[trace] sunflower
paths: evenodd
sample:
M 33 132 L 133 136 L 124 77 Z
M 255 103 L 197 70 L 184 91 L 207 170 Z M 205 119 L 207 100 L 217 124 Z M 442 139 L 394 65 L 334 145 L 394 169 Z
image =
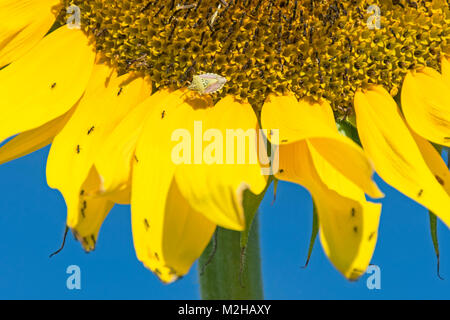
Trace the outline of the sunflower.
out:
M 245 190 L 260 196 L 272 180 L 261 174 L 260 164 L 198 163 L 194 154 L 187 155 L 188 163 L 174 163 L 174 132 L 181 129 L 194 138 L 196 122 L 225 136 L 228 130 L 248 130 L 258 128 L 265 130 L 279 161 L 274 178 L 300 184 L 310 191 L 319 217 L 321 243 L 331 262 L 347 279 L 356 280 L 366 271 L 376 244 L 381 205 L 366 199 L 384 197 L 372 179 L 374 169 L 389 184 L 428 208 L 450 226 L 450 173 L 434 144 L 450 147 L 450 59 L 450 8 L 445 0 L 419 1 L 404 0 L 366 1 L 229 0 L 180 2 L 176 1 L 109 0 L 0 0 L 0 128 L 0 141 L 13 137 L 0 150 L 0 162 L 4 163 L 51 144 L 47 165 L 47 184 L 63 193 L 67 207 L 67 224 L 86 251 L 94 250 L 102 222 L 115 204 L 131 204 L 134 243 L 138 259 L 164 282 L 171 282 L 184 275 L 208 244 L 217 226 L 238 231 L 246 230 L 248 224 L 243 205 Z M 228 81 L 222 90 L 206 96 L 186 90 L 195 75 L 203 73 L 225 77 Z M 80 13 L 80 29 L 65 26 L 73 11 Z M 357 128 L 360 140 L 344 136 L 339 128 Z M 212 149 L 206 144 L 200 147 L 200 153 Z M 258 152 L 258 148 L 250 148 L 250 156 Z

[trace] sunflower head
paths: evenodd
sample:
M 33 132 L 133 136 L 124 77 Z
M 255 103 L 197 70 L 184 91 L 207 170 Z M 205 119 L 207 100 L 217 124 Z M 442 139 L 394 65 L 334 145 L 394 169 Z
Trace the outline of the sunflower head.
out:
M 225 77 L 229 80 L 221 95 L 233 94 L 259 108 L 270 93 L 284 93 L 291 91 L 298 97 L 327 98 L 339 117 L 353 112 L 352 100 L 357 89 L 370 84 L 381 84 L 395 96 L 408 69 L 424 66 L 438 68 L 441 52 L 448 52 L 450 32 L 450 10 L 444 0 L 424 1 L 369 1 L 363 0 L 341 1 L 328 0 L 316 1 L 279 0 L 213 1 L 198 1 L 194 4 L 179 4 L 175 1 L 97 1 L 65 0 L 65 5 L 75 4 L 81 8 L 83 29 L 95 37 L 97 49 L 105 54 L 123 73 L 133 70 L 148 73 L 157 87 L 185 87 L 196 73 L 213 73 Z M 371 28 L 367 23 L 380 18 L 379 28 Z

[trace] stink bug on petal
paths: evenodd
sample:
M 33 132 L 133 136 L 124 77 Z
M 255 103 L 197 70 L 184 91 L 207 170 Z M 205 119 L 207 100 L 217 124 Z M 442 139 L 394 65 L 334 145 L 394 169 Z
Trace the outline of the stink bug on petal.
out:
M 192 82 L 188 88 L 190 90 L 199 92 L 201 94 L 210 94 L 221 90 L 226 83 L 227 79 L 219 75 L 210 73 L 195 75 Z

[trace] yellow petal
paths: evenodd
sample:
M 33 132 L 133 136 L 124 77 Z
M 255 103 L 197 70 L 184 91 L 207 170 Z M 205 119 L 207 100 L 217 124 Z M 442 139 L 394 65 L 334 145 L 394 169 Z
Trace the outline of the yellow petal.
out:
M 104 220 L 113 206 L 114 202 L 104 197 L 90 197 L 89 194 L 95 194 L 101 186 L 101 181 L 94 167 L 92 168 L 82 186 L 77 201 L 72 201 L 68 203 L 68 212 L 78 211 L 81 217 L 75 222 L 72 220 L 68 220 L 67 226 L 71 228 L 75 237 L 82 245 L 85 251 L 89 252 L 95 249 L 96 243 L 98 238 L 98 234 Z
M 236 101 L 231 97 L 225 97 L 214 106 L 206 109 L 191 110 L 189 118 L 185 119 L 183 128 L 191 135 L 194 148 L 190 163 L 180 165 L 176 171 L 175 178 L 182 194 L 194 209 L 202 213 L 210 220 L 225 228 L 236 230 L 245 230 L 245 221 L 242 203 L 244 190 L 248 189 L 255 194 L 260 194 L 264 189 L 266 182 L 258 162 L 257 138 L 258 136 L 257 119 L 250 105 Z M 202 137 L 209 141 L 202 141 Z M 172 116 L 178 116 L 175 112 Z
M 9 141 L 3 146 L 0 149 L 0 164 L 2 164 L 16 159 L 40 149 L 51 143 L 55 137 L 65 125 L 72 115 L 74 109 L 71 109 L 69 112 L 37 128 L 21 133 Z
M 441 75 L 436 71 L 430 68 L 425 68 L 420 71 L 410 71 L 405 78 L 402 89 L 401 98 L 403 113 L 408 124 L 414 131 L 426 139 L 441 145 L 449 147 L 450 143 L 450 86 L 445 84 Z
M 141 133 L 147 116 L 154 106 L 161 102 L 168 94 L 168 90 L 160 90 L 139 105 L 129 113 L 113 131 L 104 143 L 95 161 L 95 165 L 102 179 L 105 192 L 117 192 L 125 190 L 129 186 L 132 166 L 133 161 L 139 161 L 134 157 L 137 140 Z
M 48 35 L 35 47 L 20 59 L 0 71 L 0 141 L 18 133 L 36 128 L 64 114 L 73 107 L 82 95 L 85 89 L 92 70 L 95 55 L 88 43 L 86 36 L 80 30 L 73 30 L 63 27 Z
M 170 282 L 186 273 L 191 265 L 204 249 L 209 241 L 214 230 L 215 225 L 207 220 L 203 215 L 193 210 L 182 196 L 174 180 L 175 164 L 172 160 L 171 155 L 173 146 L 170 139 L 173 131 L 184 126 L 187 117 L 191 111 L 190 106 L 182 103 L 179 92 L 175 92 L 161 99 L 152 109 L 149 115 L 136 148 L 136 160 L 133 165 L 132 192 L 132 222 L 134 243 L 137 256 L 146 266 L 156 273 L 163 282 Z
M 4 66 L 18 59 L 36 45 L 44 36 L 49 30 L 56 18 L 57 10 L 61 8 L 59 0 L 0 0 L 0 67 Z
M 364 92 L 358 91 L 355 97 L 355 108 L 359 133 L 364 149 L 374 164 L 377 172 L 386 182 L 404 194 L 425 206 L 442 219 L 446 224 L 450 226 L 450 197 L 438 182 L 429 168 L 401 116 L 395 102 L 386 90 L 381 87 L 377 86 Z
M 411 131 L 412 135 L 420 150 L 423 157 L 429 168 L 434 175 L 439 184 L 441 184 L 448 194 L 450 195 L 450 172 L 442 157 L 430 142 Z
M 49 154 L 47 166 L 47 180 L 50 187 L 59 189 L 65 198 L 68 208 L 73 208 L 68 204 L 73 201 L 77 202 L 81 187 L 93 165 L 100 148 L 109 135 L 117 125 L 132 109 L 149 95 L 150 91 L 149 83 L 144 79 L 130 74 L 119 77 L 115 76 L 110 68 L 99 63 L 93 71 L 93 76 L 83 97 L 73 115 L 64 128 L 55 138 Z M 76 224 L 80 217 L 79 210 L 68 211 L 68 220 L 70 225 Z
M 165 212 L 166 199 L 172 182 L 175 169 L 175 165 L 171 158 L 171 145 L 166 143 L 167 137 L 170 137 L 173 131 L 183 123 L 183 118 L 171 117 L 167 118 L 166 121 L 161 121 L 162 115 L 164 108 L 171 109 L 175 109 L 181 102 L 178 95 L 172 94 L 153 107 L 145 123 L 141 136 L 138 140 L 135 153 L 135 158 L 136 162 L 133 164 L 132 195 L 131 201 L 132 207 L 133 233 L 135 246 L 138 258 L 143 261 L 147 254 L 145 247 L 148 242 L 146 231 L 142 223 L 149 212 L 158 212 L 161 220 L 164 210 Z M 147 209 L 150 204 L 151 210 Z
M 279 130 L 279 143 L 282 145 L 296 142 L 307 139 L 314 145 L 322 156 L 339 171 L 356 184 L 363 190 L 372 197 L 377 198 L 384 196 L 372 180 L 372 176 L 373 172 L 372 167 L 361 148 L 354 143 L 350 139 L 339 134 L 336 126 L 331 108 L 327 102 L 323 101 L 318 103 L 307 100 L 298 101 L 292 94 L 285 96 L 271 96 L 266 102 L 263 107 L 261 117 L 262 127 L 265 129 Z
M 143 264 L 157 275 L 161 281 L 168 283 L 172 282 L 185 275 L 193 264 L 200 256 L 208 244 L 214 232 L 216 226 L 202 214 L 192 209 L 180 192 L 175 180 L 172 180 L 166 201 L 164 212 L 155 211 L 151 202 L 133 202 L 133 232 L 147 233 L 143 238 L 135 237 L 136 252 L 143 252 L 138 257 Z M 139 190 L 135 191 L 133 186 L 133 192 L 139 193 Z
M 362 275 L 369 264 L 375 248 L 380 214 L 381 205 L 370 203 L 365 200 L 364 192 L 354 183 L 348 179 L 322 156 L 312 144 L 305 141 L 279 146 L 281 171 L 277 178 L 289 181 L 303 185 L 310 191 L 318 211 L 321 231 L 321 242 L 327 255 L 333 264 L 343 275 L 351 280 L 355 280 Z

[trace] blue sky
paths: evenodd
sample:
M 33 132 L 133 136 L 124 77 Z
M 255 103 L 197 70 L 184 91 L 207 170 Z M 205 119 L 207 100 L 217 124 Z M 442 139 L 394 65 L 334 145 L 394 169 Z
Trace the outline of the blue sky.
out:
M 128 206 L 119 206 L 113 209 L 103 226 L 96 251 L 86 255 L 70 234 L 64 251 L 50 260 L 47 256 L 60 246 L 65 224 L 65 204 L 61 195 L 47 186 L 45 179 L 45 165 L 48 147 L 19 160 L 0 166 L 0 253 L 0 299 L 199 299 L 197 272 L 195 266 L 186 277 L 172 285 L 163 285 L 137 261 L 133 248 L 129 210 Z M 308 269 L 301 269 L 307 255 L 312 221 L 310 196 L 306 190 L 293 184 L 280 183 L 275 204 L 271 206 L 272 196 L 270 189 L 261 207 L 262 258 L 265 292 L 265 298 L 273 299 L 450 299 L 450 231 L 441 222 L 438 226 L 441 254 L 441 274 L 446 280 L 439 280 L 436 274 L 436 260 L 429 232 L 429 222 L 426 210 L 377 179 L 380 186 L 387 196 L 382 202 L 384 206 L 377 247 L 372 262 L 381 267 L 381 290 L 369 290 L 366 285 L 367 275 L 354 284 L 347 281 L 331 266 L 317 241 Z M 81 290 L 68 290 L 66 286 L 66 268 L 71 265 L 78 265 L 81 270 Z

